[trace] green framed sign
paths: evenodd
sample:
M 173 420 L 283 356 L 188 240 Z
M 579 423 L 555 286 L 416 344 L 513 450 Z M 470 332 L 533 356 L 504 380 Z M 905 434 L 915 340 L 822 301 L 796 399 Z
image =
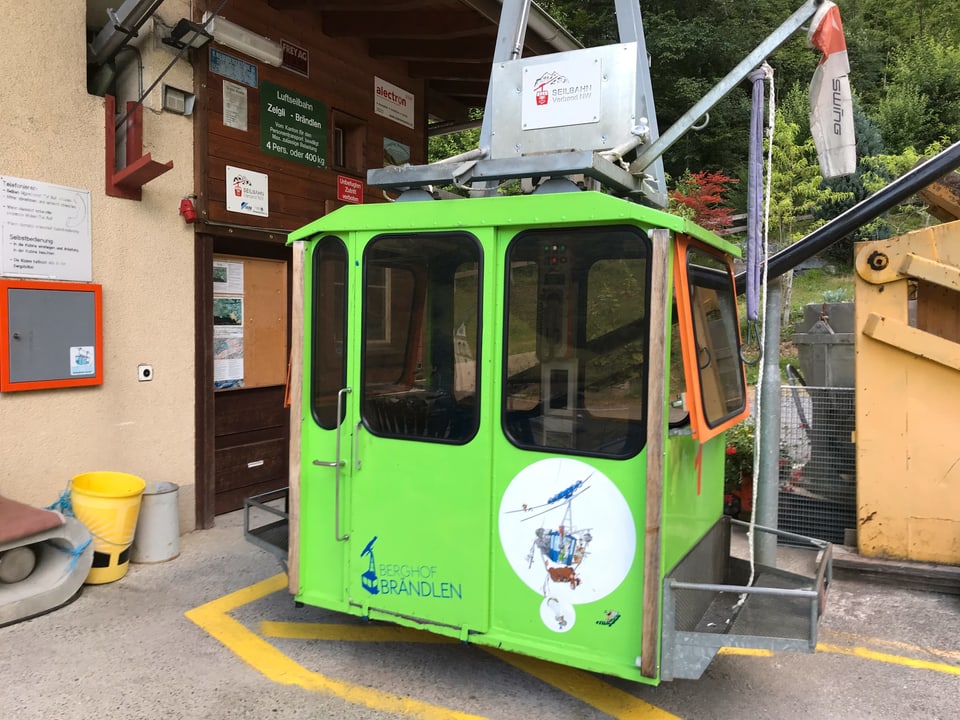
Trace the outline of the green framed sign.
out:
M 327 168 L 327 109 L 325 103 L 264 80 L 260 87 L 260 149 L 264 153 L 316 168 Z

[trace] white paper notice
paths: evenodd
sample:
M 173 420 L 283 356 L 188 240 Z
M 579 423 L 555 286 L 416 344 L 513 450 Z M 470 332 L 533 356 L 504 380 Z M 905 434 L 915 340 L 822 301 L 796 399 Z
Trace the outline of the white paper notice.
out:
M 216 294 L 225 294 L 242 295 L 244 290 L 244 267 L 242 262 L 235 262 L 215 260 L 213 263 L 213 292 Z
M 92 281 L 90 191 L 0 175 L 0 275 L 87 282 Z
M 223 124 L 228 127 L 244 131 L 248 131 L 248 100 L 247 89 L 243 86 L 224 79 L 223 84 Z

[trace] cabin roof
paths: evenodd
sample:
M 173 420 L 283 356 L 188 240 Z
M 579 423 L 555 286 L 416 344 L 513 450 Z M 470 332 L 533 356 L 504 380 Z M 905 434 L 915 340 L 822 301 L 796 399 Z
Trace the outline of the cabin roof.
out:
M 362 204 L 344 206 L 292 232 L 288 237 L 288 243 L 308 239 L 316 235 L 355 232 L 428 232 L 489 227 L 506 227 L 527 228 L 628 223 L 648 228 L 659 227 L 686 234 L 737 257 L 741 255 L 738 247 L 687 219 L 610 195 L 592 191 L 536 195 L 502 196 L 456 200 L 433 200 Z

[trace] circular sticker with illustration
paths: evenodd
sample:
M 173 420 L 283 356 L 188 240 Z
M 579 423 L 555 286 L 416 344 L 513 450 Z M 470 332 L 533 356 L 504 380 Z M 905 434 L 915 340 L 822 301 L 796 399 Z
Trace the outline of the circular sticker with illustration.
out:
M 634 560 L 636 549 L 636 531 L 632 515 L 623 495 L 607 476 L 587 463 L 569 458 L 550 458 L 533 463 L 517 474 L 504 492 L 499 511 L 499 533 L 504 552 L 512 568 L 525 584 L 544 599 L 540 607 L 541 618 L 547 627 L 557 632 L 567 632 L 575 622 L 574 605 L 597 601 L 613 592 L 624 580 Z
M 576 614 L 572 605 L 561 601 L 554 597 L 548 597 L 543 599 L 540 606 L 540 615 L 542 620 L 547 627 L 556 632 L 565 632 L 572 628 L 575 622 Z

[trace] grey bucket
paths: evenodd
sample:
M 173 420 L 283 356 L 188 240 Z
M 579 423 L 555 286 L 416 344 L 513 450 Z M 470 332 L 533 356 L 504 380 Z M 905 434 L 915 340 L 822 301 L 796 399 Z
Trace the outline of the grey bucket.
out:
M 130 560 L 135 563 L 152 563 L 165 561 L 177 557 L 180 552 L 178 497 L 179 486 L 169 482 L 148 483 L 142 495 L 140 513 L 131 550 Z

